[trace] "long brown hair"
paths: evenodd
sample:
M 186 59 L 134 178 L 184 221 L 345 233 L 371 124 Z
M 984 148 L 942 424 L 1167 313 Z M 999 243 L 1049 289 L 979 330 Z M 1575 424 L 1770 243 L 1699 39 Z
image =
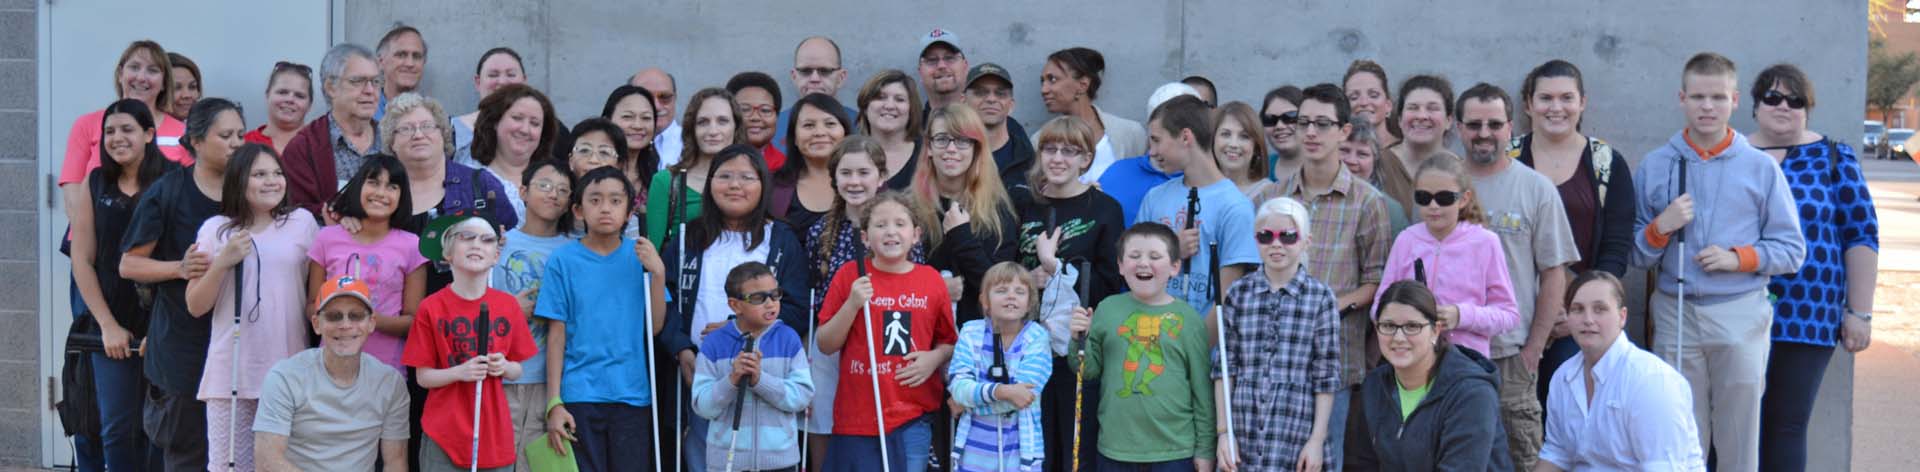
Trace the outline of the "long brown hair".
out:
M 866 109 L 869 104 L 879 98 L 882 90 L 885 86 L 898 83 L 906 90 L 909 104 L 908 121 L 905 131 L 909 141 L 919 141 L 923 136 L 923 116 L 926 112 L 915 81 L 904 72 L 896 69 L 887 69 L 873 76 L 860 88 L 856 101 L 858 109 L 857 123 L 856 127 L 859 134 L 872 136 L 873 132 Z
M 973 141 L 972 162 L 964 176 L 966 193 L 958 202 L 971 214 L 970 229 L 975 236 L 997 241 L 997 235 L 1008 222 L 1002 221 L 1003 214 L 1011 214 L 1013 208 L 997 169 L 993 155 L 987 144 L 984 122 L 972 108 L 962 103 L 954 103 L 937 109 L 929 116 L 926 137 L 942 132 Z M 941 197 L 935 181 L 937 172 L 929 153 L 934 151 L 930 142 L 923 147 L 914 178 L 913 193 L 923 207 L 939 212 Z M 930 246 L 938 247 L 941 236 L 940 231 L 929 231 Z M 944 124 L 935 130 L 934 123 Z
M 841 222 L 848 221 L 850 209 L 838 189 L 838 176 L 837 169 L 845 157 L 850 154 L 863 154 L 875 168 L 883 183 L 875 191 L 884 189 L 884 177 L 887 172 L 884 146 L 871 137 L 863 135 L 851 135 L 844 138 L 834 149 L 827 166 L 834 191 L 834 198 L 830 208 L 818 222 L 822 227 L 819 246 L 814 257 L 819 275 L 829 278 L 834 267 L 829 266 L 832 256 L 833 246 L 840 232 Z M 873 203 L 870 199 L 868 206 Z
M 679 161 L 668 168 L 674 173 L 683 173 L 692 171 L 700 153 L 698 144 L 697 115 L 704 102 L 710 99 L 717 98 L 724 100 L 733 121 L 733 138 L 730 144 L 745 144 L 745 128 L 737 103 L 732 94 L 721 88 L 710 87 L 696 91 L 686 104 L 681 121 L 682 126 L 681 139 L 683 145 Z
M 534 98 L 542 110 L 541 137 L 528 161 L 552 158 L 552 148 L 561 127 L 555 114 L 553 105 L 546 95 L 526 84 L 508 84 L 497 89 L 479 102 L 473 137 L 470 147 L 472 157 L 483 166 L 491 164 L 499 145 L 497 127 L 512 104 L 523 98 Z M 447 146 L 453 145 L 452 140 L 447 140 Z
M 1251 106 L 1241 101 L 1233 101 L 1225 104 L 1213 112 L 1211 119 L 1213 128 L 1210 132 L 1214 135 L 1213 160 L 1224 169 L 1218 160 L 1219 146 L 1219 132 L 1222 125 L 1230 118 L 1242 125 L 1242 130 L 1251 136 L 1252 148 L 1248 163 L 1247 174 L 1263 180 L 1269 173 L 1268 151 L 1266 145 L 1263 124 Z
M 271 160 L 284 171 L 283 162 L 271 146 L 257 143 L 244 143 L 230 158 L 221 186 L 222 198 L 220 202 L 219 214 L 228 218 L 227 222 L 220 227 L 218 233 L 224 238 L 234 231 L 248 228 L 255 224 L 253 210 L 246 197 L 252 168 L 259 161 L 265 159 Z M 280 200 L 269 212 L 269 217 L 276 223 L 283 222 L 296 207 L 291 204 L 289 192 L 283 194 Z M 403 219 L 406 215 L 395 215 L 394 219 Z

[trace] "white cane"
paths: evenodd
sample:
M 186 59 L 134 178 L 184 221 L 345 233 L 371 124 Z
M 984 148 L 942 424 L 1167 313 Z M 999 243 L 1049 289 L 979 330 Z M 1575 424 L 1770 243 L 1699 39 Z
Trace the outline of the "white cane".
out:
M 1210 275 L 1211 282 L 1206 288 L 1214 291 L 1214 317 L 1217 325 L 1216 338 L 1219 350 L 1222 379 L 1222 387 L 1226 394 L 1221 397 L 1227 400 L 1220 408 L 1224 409 L 1226 424 L 1226 433 L 1227 457 L 1220 459 L 1238 461 L 1232 405 L 1232 378 L 1230 366 L 1231 363 L 1226 339 L 1222 305 L 1225 301 L 1220 295 L 1219 288 L 1221 281 L 1219 251 L 1218 242 L 1212 242 L 1209 249 Z
M 877 347 L 874 342 L 870 300 L 863 304 L 865 340 L 868 344 L 867 355 L 869 362 L 868 369 L 872 379 L 872 392 L 874 399 L 874 411 L 876 418 L 877 441 L 880 447 L 883 472 L 891 472 L 884 414 L 884 405 L 881 394 L 876 352 Z M 859 251 L 855 263 L 860 277 L 867 277 L 867 271 L 865 264 L 864 251 Z
M 653 405 L 650 417 L 651 421 L 652 431 L 658 432 L 660 412 L 658 406 L 656 362 L 652 357 L 655 353 L 653 339 L 654 327 L 650 312 L 645 317 L 647 325 L 647 332 L 642 334 L 645 352 L 649 362 L 645 362 L 647 369 L 647 384 L 649 392 L 649 398 Z M 642 306 L 651 308 L 651 274 L 642 273 Z M 652 453 L 656 471 L 661 470 L 661 454 L 658 434 L 652 434 Z

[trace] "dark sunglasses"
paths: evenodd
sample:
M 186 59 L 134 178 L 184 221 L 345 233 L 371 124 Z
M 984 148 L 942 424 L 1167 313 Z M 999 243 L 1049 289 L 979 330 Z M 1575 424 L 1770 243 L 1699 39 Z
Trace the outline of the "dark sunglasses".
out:
M 1414 202 L 1419 206 L 1426 206 L 1430 204 L 1437 204 L 1440 206 L 1450 206 L 1455 204 L 1461 196 L 1461 192 L 1451 191 L 1432 192 L 1416 190 L 1413 195 Z
M 1781 93 L 1777 91 L 1769 90 L 1761 98 L 1761 102 L 1769 106 L 1778 106 L 1784 102 L 1791 109 L 1803 109 L 1808 105 L 1807 100 L 1803 97 L 1793 96 Z
M 277 61 L 274 66 L 275 73 L 282 71 L 291 70 L 302 75 L 311 75 L 311 68 L 307 65 L 286 61 Z
M 735 299 L 754 306 L 762 305 L 769 302 L 778 302 L 783 298 L 783 294 L 779 289 L 760 292 L 747 293 L 743 297 Z
M 1280 244 L 1290 246 L 1296 244 L 1300 238 L 1300 233 L 1296 230 L 1289 230 L 1280 232 L 1276 232 L 1269 230 L 1262 230 L 1255 233 L 1256 241 L 1261 245 L 1268 245 L 1273 243 L 1277 240 Z
M 1299 119 L 1299 115 L 1297 111 L 1291 111 L 1276 115 L 1263 114 L 1261 118 L 1262 124 L 1266 127 L 1274 127 L 1280 124 L 1294 125 Z

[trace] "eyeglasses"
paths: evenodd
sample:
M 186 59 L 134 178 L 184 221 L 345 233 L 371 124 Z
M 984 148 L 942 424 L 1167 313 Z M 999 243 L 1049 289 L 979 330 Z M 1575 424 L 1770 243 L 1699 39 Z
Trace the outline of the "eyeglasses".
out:
M 274 66 L 274 73 L 278 73 L 284 71 L 293 71 L 303 76 L 311 76 L 311 68 L 307 65 L 286 61 L 277 61 Z
M 946 148 L 952 145 L 956 150 L 966 151 L 970 151 L 974 145 L 973 139 L 943 133 L 934 135 L 929 142 L 935 149 Z
M 1301 131 L 1306 131 L 1310 130 L 1322 133 L 1328 132 L 1343 124 L 1344 122 L 1322 118 L 1309 121 L 1296 121 L 1290 125 Z
M 362 77 L 352 77 L 340 78 L 351 88 L 358 89 L 370 86 L 377 88 L 384 86 L 384 79 L 377 76 L 366 76 Z
M 1478 132 L 1483 130 L 1488 130 L 1497 132 L 1503 129 L 1507 123 L 1499 120 L 1477 120 L 1473 121 L 1467 121 L 1462 123 L 1463 127 L 1470 131 Z
M 1012 98 L 1012 90 L 1005 88 L 997 88 L 993 89 L 979 88 L 968 88 L 965 92 L 968 97 L 983 100 L 991 98 L 1004 101 Z
M 1074 146 L 1067 146 L 1050 144 L 1044 145 L 1039 149 L 1043 155 L 1048 154 L 1070 156 L 1078 156 L 1083 155 L 1086 151 L 1080 147 Z
M 962 54 L 951 54 L 953 55 L 929 56 L 924 56 L 920 58 L 920 63 L 925 66 L 939 66 L 945 64 L 956 64 L 965 59 Z
M 1803 109 L 1808 105 L 1807 100 L 1803 97 L 1789 95 L 1773 90 L 1768 90 L 1761 98 L 1761 102 L 1768 106 L 1779 106 L 1784 102 L 1788 108 L 1797 110 Z
M 328 322 L 337 323 L 344 320 L 358 323 L 366 321 L 372 316 L 370 312 L 362 311 L 341 312 L 339 311 L 322 311 L 317 314 L 321 319 Z
M 571 190 L 567 185 L 545 181 L 536 181 L 531 183 L 529 189 L 544 193 L 556 195 L 564 198 L 571 194 Z
M 431 135 L 438 132 L 441 128 L 437 123 L 418 123 L 416 124 L 406 124 L 395 126 L 394 131 L 396 136 L 411 136 L 416 134 L 425 135 Z
M 773 115 L 777 113 L 777 110 L 771 105 L 762 105 L 756 106 L 740 105 L 739 110 L 742 115 L 752 114 L 769 115 Z
M 797 74 L 803 77 L 824 77 L 839 71 L 841 69 L 837 67 L 801 67 L 793 69 Z
M 1375 326 L 1378 333 L 1383 336 L 1405 335 L 1410 336 L 1417 335 L 1423 332 L 1432 323 L 1413 323 L 1399 324 L 1387 322 L 1378 322 Z
M 1256 241 L 1261 245 L 1268 245 L 1277 241 L 1282 245 L 1290 246 L 1299 242 L 1301 234 L 1296 230 L 1289 230 L 1278 232 L 1267 230 L 1262 230 L 1255 233 Z
M 573 148 L 572 155 L 579 157 L 597 157 L 610 160 L 618 158 L 617 150 L 611 146 L 594 146 L 586 144 L 582 144 Z
M 1427 206 L 1430 204 L 1436 204 L 1443 207 L 1454 205 L 1459 199 L 1462 193 L 1454 191 L 1450 191 L 1430 192 L 1422 190 L 1416 190 L 1413 194 L 1413 199 L 1417 206 Z
M 728 172 L 713 174 L 712 179 L 714 183 L 720 184 L 743 183 L 756 183 L 760 181 L 759 175 L 752 173 L 735 173 Z
M 742 297 L 734 299 L 756 306 L 770 302 L 778 302 L 782 300 L 783 294 L 779 289 L 760 292 L 747 293 Z
M 1262 124 L 1266 127 L 1274 127 L 1283 124 L 1290 126 L 1294 126 L 1299 120 L 1299 115 L 1297 111 L 1291 111 L 1275 115 L 1263 114 L 1261 118 Z
M 466 243 L 478 242 L 484 245 L 491 245 L 499 243 L 499 237 L 492 234 L 481 234 L 469 231 L 457 231 L 448 235 L 455 241 Z

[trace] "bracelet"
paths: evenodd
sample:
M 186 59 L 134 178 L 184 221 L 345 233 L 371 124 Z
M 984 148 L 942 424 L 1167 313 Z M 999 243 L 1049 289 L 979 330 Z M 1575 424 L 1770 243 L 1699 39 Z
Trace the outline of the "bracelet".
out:
M 1863 321 L 1871 322 L 1873 318 L 1872 312 L 1863 312 L 1854 310 L 1850 307 L 1845 309 L 1845 313 L 1849 316 L 1860 319 Z

